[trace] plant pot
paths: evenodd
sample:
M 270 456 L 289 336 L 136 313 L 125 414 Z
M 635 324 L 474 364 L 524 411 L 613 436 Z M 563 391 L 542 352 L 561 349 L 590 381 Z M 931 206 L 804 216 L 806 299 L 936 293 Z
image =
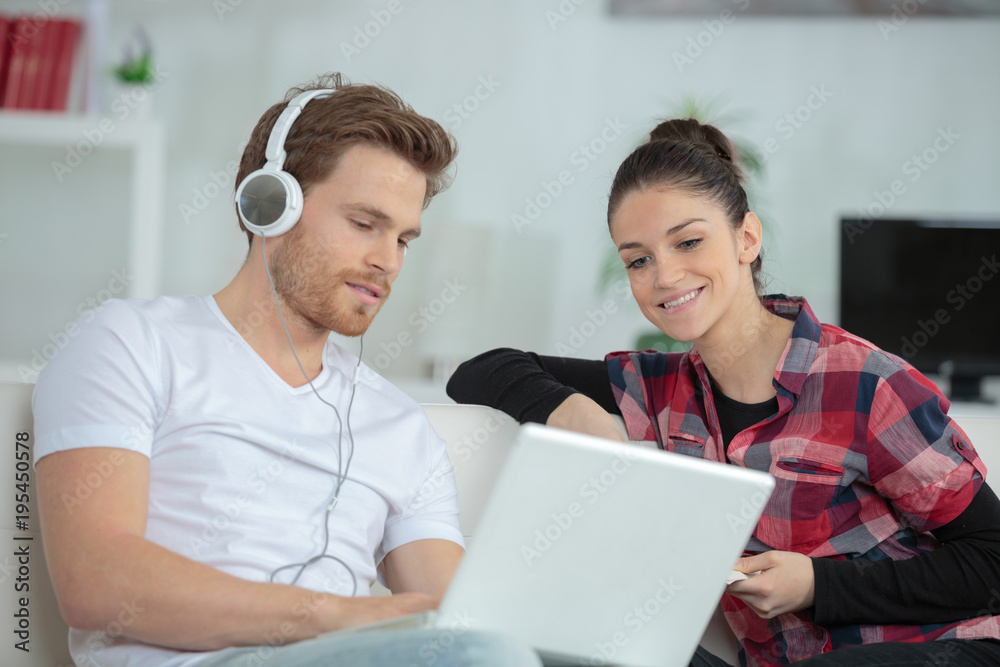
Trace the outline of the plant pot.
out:
M 156 85 L 143 85 L 114 81 L 110 87 L 108 109 L 109 116 L 116 122 L 129 122 L 151 120 L 155 115 L 155 106 L 154 101 Z

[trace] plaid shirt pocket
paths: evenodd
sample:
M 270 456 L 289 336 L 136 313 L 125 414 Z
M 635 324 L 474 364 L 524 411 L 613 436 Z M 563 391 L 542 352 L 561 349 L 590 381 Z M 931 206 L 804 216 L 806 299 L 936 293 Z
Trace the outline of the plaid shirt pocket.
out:
M 769 472 L 775 479 L 775 488 L 760 520 L 756 534 L 759 539 L 774 549 L 808 554 L 815 548 L 828 540 L 831 532 L 831 525 L 828 513 L 839 493 L 845 470 L 841 467 L 797 457 L 780 457 L 771 464 Z

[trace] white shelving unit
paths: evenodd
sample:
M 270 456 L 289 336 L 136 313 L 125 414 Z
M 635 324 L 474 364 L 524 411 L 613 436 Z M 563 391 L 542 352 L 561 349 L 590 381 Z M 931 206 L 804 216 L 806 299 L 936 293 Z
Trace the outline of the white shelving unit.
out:
M 160 248 L 162 237 L 166 139 L 164 126 L 160 120 L 131 118 L 116 123 L 105 117 L 69 117 L 42 113 L 0 113 L 0 144 L 46 147 L 77 147 L 81 144 L 92 146 L 92 150 L 122 150 L 130 153 L 132 166 L 129 194 L 130 205 L 128 268 L 135 278 L 128 288 L 128 297 L 150 298 L 160 294 L 162 279 L 162 263 Z M 102 122 L 105 129 L 110 122 L 114 129 L 109 132 L 102 131 Z M 101 136 L 99 146 L 89 137 Z M 114 196 L 122 196 L 118 189 L 108 193 Z
M 114 261 L 117 268 L 125 267 L 130 278 L 122 292 L 113 295 L 122 298 L 152 298 L 162 293 L 162 251 L 166 142 L 165 126 L 160 120 L 141 118 L 136 114 L 123 118 L 113 116 L 72 116 L 40 112 L 0 112 L 0 160 L 5 160 L 8 177 L 14 168 L 15 183 L 5 182 L 4 198 L 28 196 L 28 216 L 23 201 L 17 201 L 20 213 L 0 212 L 0 233 L 9 235 L 0 249 L 7 253 L 18 253 L 18 237 L 41 224 L 54 253 L 63 258 L 67 248 L 63 230 L 79 223 L 100 248 L 103 244 L 123 248 L 123 257 L 116 252 Z M 75 319 L 78 314 L 50 304 L 51 294 L 74 293 L 78 271 L 94 271 L 94 259 L 88 258 L 91 251 L 81 247 L 78 265 L 66 264 L 66 274 L 62 276 L 62 266 L 51 267 L 39 277 L 18 283 L 16 304 L 4 303 L 6 317 L 18 322 L 14 340 L 0 340 L 0 380 L 25 380 L 22 369 L 51 333 L 59 337 L 63 320 L 31 318 L 32 312 Z M 52 169 L 45 175 L 43 166 L 54 156 L 68 155 L 75 150 L 87 164 L 80 168 L 86 173 L 86 194 L 92 204 L 76 203 L 81 194 L 77 173 L 68 174 L 63 184 Z M 53 203 L 75 212 L 55 219 L 35 218 L 30 201 L 40 196 L 45 207 Z M 108 221 L 93 205 L 94 200 L 115 202 L 123 217 Z M 17 159 L 39 155 L 32 168 L 25 170 L 24 180 L 16 179 Z M 93 167 L 111 160 L 116 167 L 106 174 Z M 33 335 L 40 344 L 25 346 L 21 334 Z M 38 304 L 27 310 L 25 304 Z M 43 255 L 37 261 L 48 261 Z

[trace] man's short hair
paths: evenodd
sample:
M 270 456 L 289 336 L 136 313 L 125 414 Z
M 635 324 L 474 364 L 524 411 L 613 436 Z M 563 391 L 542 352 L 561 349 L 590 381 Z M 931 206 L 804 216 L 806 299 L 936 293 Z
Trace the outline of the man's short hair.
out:
M 286 158 L 282 168 L 297 179 L 305 197 L 313 185 L 327 179 L 347 149 L 358 144 L 368 144 L 391 150 L 424 174 L 427 180 L 424 208 L 428 205 L 432 197 L 447 188 L 451 179 L 447 170 L 457 152 L 456 140 L 438 123 L 417 113 L 396 94 L 383 86 L 351 83 L 338 73 L 328 73 L 308 84 L 290 89 L 282 101 L 272 106 L 261 116 L 244 150 L 235 184 L 237 188 L 246 176 L 265 165 L 267 143 L 276 120 L 292 98 L 306 90 L 333 89 L 337 91 L 329 96 L 310 101 L 295 121 L 285 142 Z M 252 244 L 253 235 L 237 216 L 240 226 Z

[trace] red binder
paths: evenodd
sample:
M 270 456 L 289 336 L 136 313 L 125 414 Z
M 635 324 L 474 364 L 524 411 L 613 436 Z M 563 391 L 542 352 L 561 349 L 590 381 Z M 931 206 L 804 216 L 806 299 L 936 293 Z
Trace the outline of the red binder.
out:
M 76 52 L 82 27 L 80 22 L 75 20 L 64 20 L 57 22 L 61 25 L 58 33 L 59 37 L 55 54 L 49 95 L 44 108 L 57 111 L 66 111 L 74 66 L 76 59 Z
M 8 36 L 9 48 L 6 79 L 0 103 L 4 108 L 17 108 L 20 101 L 24 72 L 32 41 L 30 28 L 31 18 L 15 18 L 11 23 Z
M 9 56 L 9 42 L 8 37 L 11 21 L 8 17 L 0 14 L 0 107 L 2 104 L 3 90 L 4 92 Z
M 51 95 L 52 78 L 59 41 L 62 29 L 61 21 L 51 19 L 40 25 L 40 34 L 36 50 L 37 64 L 34 79 L 34 85 L 31 97 L 26 103 L 25 108 L 38 110 L 46 109 Z
M 25 16 L 18 20 L 18 26 L 25 25 L 20 34 L 26 38 L 28 43 L 25 47 L 25 54 L 20 87 L 15 103 L 9 106 L 20 109 L 33 109 L 37 93 L 41 83 L 40 79 L 43 50 L 51 21 L 47 19 L 37 20 L 33 17 Z

